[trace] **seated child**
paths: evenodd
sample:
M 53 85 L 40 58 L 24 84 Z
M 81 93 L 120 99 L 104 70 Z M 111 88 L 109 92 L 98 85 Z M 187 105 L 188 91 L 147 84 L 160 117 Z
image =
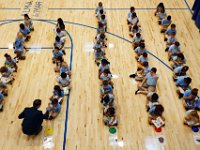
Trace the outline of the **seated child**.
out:
M 176 78 L 182 76 L 186 76 L 187 75 L 186 72 L 187 72 L 189 68 L 190 67 L 186 66 L 182 65 L 184 66 L 180 66 L 174 69 L 174 73 L 173 78 L 176 82 Z
M 166 47 L 165 51 L 167 52 L 168 51 L 170 46 L 176 43 L 176 40 L 175 33 L 173 33 L 167 38 Z
M 0 90 L 0 109 L 1 113 L 3 110 L 4 98 L 4 96 L 1 92 Z
M 61 74 L 58 79 L 58 83 L 63 87 L 68 87 L 69 90 L 70 88 L 70 83 L 71 81 L 69 75 L 68 75 L 64 72 L 62 73 Z
M 101 98 L 105 96 L 107 94 L 112 94 L 113 93 L 113 89 L 112 86 L 107 82 L 109 81 L 103 81 L 103 84 L 100 89 L 101 97 Z
M 100 22 L 98 23 L 97 34 L 105 33 L 106 31 L 106 29 L 104 25 Z
M 155 105 L 159 104 L 158 100 L 159 98 L 158 94 L 154 92 L 151 92 L 147 94 L 146 108 L 148 112 L 149 110 L 149 109 L 153 107 Z
M 165 8 L 163 3 L 159 3 L 154 14 L 155 16 L 164 11 L 165 13 Z
M 103 110 L 105 108 L 106 109 L 108 105 L 109 107 L 114 106 L 114 96 L 111 94 L 107 94 L 103 96 L 101 100 L 102 106 L 103 104 Z
M 54 44 L 54 48 L 55 47 L 59 48 L 60 51 L 61 49 L 64 55 L 65 53 L 64 47 L 65 43 L 64 39 L 59 38 L 61 37 L 56 36 Z
M 100 45 L 103 47 L 107 47 L 107 41 L 106 43 L 107 39 L 105 35 L 105 33 L 100 33 L 102 34 L 98 34 L 96 37 L 96 40 L 97 42 L 100 41 Z
M 157 81 L 159 77 L 158 76 L 156 73 L 157 71 L 157 69 L 153 67 L 151 70 L 145 77 L 141 84 L 138 84 L 138 90 L 134 93 L 137 94 L 144 94 L 146 95 L 150 92 L 155 92 L 156 90 Z
M 105 69 L 109 70 L 109 72 L 111 75 L 110 70 L 110 61 L 109 63 L 106 59 L 102 59 L 100 64 L 99 67 L 99 74 L 98 75 L 100 79 L 101 74 L 105 71 L 103 70 L 107 70 Z
M 184 53 L 180 53 L 178 54 L 176 55 L 178 56 L 173 56 L 171 60 L 172 60 L 172 64 L 171 65 L 173 68 L 174 69 L 177 67 L 181 66 L 185 64 L 186 64 L 186 60 L 183 54 Z
M 138 24 L 139 20 L 135 12 L 133 13 L 132 14 L 131 18 L 128 19 L 129 23 L 129 31 L 131 31 L 132 26 L 134 26 Z
M 144 62 L 142 67 L 138 67 L 137 72 L 134 74 L 132 74 L 128 77 L 135 78 L 136 81 L 143 81 L 143 80 L 147 73 L 148 74 L 150 72 L 151 68 L 152 67 L 150 67 L 148 62 Z
M 61 110 L 61 106 L 59 102 L 58 103 L 58 99 L 53 99 L 49 104 L 47 109 L 49 112 L 49 120 L 55 119 L 60 112 Z
M 132 45 L 134 48 L 135 49 L 142 43 L 144 43 L 144 39 L 143 41 L 142 37 L 140 33 L 136 33 L 134 37 L 133 36 L 133 41 Z
M 99 47 L 101 49 L 103 46 L 100 40 L 97 40 L 93 48 L 95 50 L 97 50 Z
M 31 18 L 27 15 L 29 14 L 24 14 L 24 23 L 26 27 L 29 27 L 27 28 L 31 31 L 35 31 L 34 30 L 33 24 Z
M 127 24 L 129 25 L 130 24 L 129 20 L 131 19 L 133 13 L 135 13 L 135 8 L 134 7 L 130 7 L 130 12 L 128 13 Z
M 4 56 L 6 59 L 4 64 L 7 68 L 13 72 L 17 72 L 18 67 L 16 63 L 16 60 L 12 58 L 9 54 L 6 53 Z
M 180 76 L 182 77 L 178 77 L 176 83 L 177 89 L 177 93 L 179 96 L 179 98 L 181 98 L 186 90 L 188 89 L 190 84 L 192 80 L 190 77 Z
M 199 116 L 196 110 L 188 110 L 185 115 L 184 120 L 184 124 L 190 127 L 194 127 L 195 126 L 199 127 L 200 125 L 200 121 Z
M 30 31 L 28 27 L 27 27 L 22 23 L 20 24 L 20 28 L 19 33 L 20 31 L 23 35 L 25 39 L 25 41 L 29 41 L 31 37 L 30 35 Z
M 144 43 L 140 43 L 138 47 L 135 49 L 135 53 L 136 53 L 135 59 L 138 60 L 140 56 L 144 53 L 147 53 L 147 51 L 145 47 L 145 44 Z
M 59 40 L 65 42 L 66 36 L 66 31 L 63 31 L 59 28 L 57 28 L 56 31 L 56 37 L 59 37 L 61 39 Z
M 103 5 L 101 1 L 100 3 L 99 1 L 98 6 L 95 11 L 96 16 L 97 18 L 101 10 L 103 10 Z
M 161 21 L 162 29 L 161 28 L 161 33 L 165 33 L 168 27 L 171 23 L 172 22 L 170 14 L 169 16 L 168 14 L 167 18 L 166 18 Z
M 104 14 L 102 15 L 101 16 L 99 20 L 100 23 L 102 23 L 106 31 L 107 25 L 107 21 L 105 15 Z
M 98 66 L 100 64 L 101 60 L 105 58 L 105 53 L 103 49 L 99 48 L 98 47 L 96 51 L 95 49 L 95 62 Z
M 191 91 L 190 89 L 185 91 L 183 95 L 183 104 L 186 109 L 190 109 L 195 108 L 196 101 L 197 102 L 199 102 L 194 100 L 198 97 L 198 89 L 197 88 L 193 88 Z
M 0 68 L 0 72 L 2 75 L 1 80 L 5 80 L 3 82 L 6 84 L 10 83 L 11 85 L 14 80 L 14 75 L 13 77 L 12 72 L 6 67 L 4 66 Z
M 118 122 L 117 118 L 115 114 L 115 108 L 113 107 L 109 107 L 104 113 L 104 115 L 103 120 L 105 125 L 108 126 L 117 126 Z
M 176 41 L 174 44 L 169 47 L 168 57 L 169 61 L 175 56 L 176 56 L 181 53 L 180 47 L 180 43 Z
M 137 62 L 138 60 L 138 67 L 142 67 L 144 63 L 144 62 L 148 62 L 149 60 L 148 59 L 148 55 L 145 51 L 138 59 Z
M 156 16 L 158 17 L 158 24 L 161 25 L 162 20 L 165 19 L 166 15 L 165 10 L 161 10 L 159 13 L 158 12 Z
M 8 96 L 8 89 L 6 83 L 5 83 L 0 80 L 0 91 L 4 96 Z
M 17 35 L 17 37 L 16 38 L 13 47 L 14 45 L 14 52 L 16 55 L 15 59 L 16 58 L 22 60 L 26 59 L 25 58 L 24 54 L 25 55 L 24 49 L 25 51 L 24 40 L 22 33 L 18 32 Z
M 164 121 L 165 120 L 163 116 L 162 115 L 164 111 L 164 107 L 160 104 L 156 104 L 152 106 L 151 108 L 150 106 L 149 113 L 148 121 L 151 126 L 153 123 L 152 121 L 157 119 L 159 117 Z
M 65 61 L 61 63 L 61 66 L 59 72 L 60 70 L 60 74 L 64 72 L 65 73 L 70 76 L 71 76 L 71 73 L 69 68 L 67 62 L 66 63 Z
M 53 51 L 52 52 L 53 55 L 52 62 L 55 63 L 59 61 L 60 60 L 58 59 L 63 57 L 63 53 L 61 49 L 60 51 L 58 47 L 55 47 Z
M 112 77 L 112 74 L 109 73 L 111 72 L 107 69 L 106 68 L 100 76 L 100 79 L 103 81 L 108 81 L 108 82 L 113 88 L 113 82 L 111 81 Z
M 132 26 L 130 31 L 129 34 L 130 37 L 134 37 L 135 34 L 140 33 L 141 33 L 141 29 L 139 25 L 134 25 L 136 26 Z
M 63 90 L 61 89 L 59 85 L 55 85 L 54 88 L 53 94 L 50 98 L 51 102 L 53 99 L 58 99 L 58 102 L 61 104 L 65 95 Z
M 167 29 L 164 35 L 164 41 L 167 41 L 167 37 L 172 35 L 173 33 L 176 34 L 176 25 L 175 24 L 171 24 L 170 28 Z

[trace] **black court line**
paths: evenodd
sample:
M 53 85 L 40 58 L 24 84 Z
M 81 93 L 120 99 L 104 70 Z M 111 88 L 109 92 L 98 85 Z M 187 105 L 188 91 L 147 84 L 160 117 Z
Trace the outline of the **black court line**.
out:
M 52 47 L 40 47 L 42 48 L 38 47 L 28 47 L 25 49 L 37 49 L 48 50 L 52 50 L 54 48 Z M 7 50 L 11 48 L 5 47 L 0 47 L 0 50 Z M 64 47 L 64 49 L 71 49 L 71 47 Z
M 80 10 L 86 10 L 91 11 L 89 10 L 94 10 L 97 8 L 64 8 L 60 7 L 62 8 L 48 8 L 48 10 L 67 10 L 65 11 L 70 10 L 75 10 L 79 11 Z M 105 8 L 103 9 L 108 11 L 111 10 L 120 10 L 118 11 L 125 10 L 130 10 L 130 8 Z M 166 8 L 166 10 L 188 10 L 188 8 Z M 156 10 L 156 8 L 134 8 L 137 10 Z
M 0 8 L 0 10 L 21 10 L 21 8 Z
M 192 15 L 193 13 L 193 12 L 188 3 L 187 0 L 184 0 L 184 1 L 191 13 Z

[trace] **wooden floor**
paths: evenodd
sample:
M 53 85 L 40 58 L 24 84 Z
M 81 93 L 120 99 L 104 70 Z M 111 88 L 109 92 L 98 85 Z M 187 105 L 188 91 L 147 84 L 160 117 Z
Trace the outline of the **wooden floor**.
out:
M 137 65 L 134 59 L 134 53 L 130 43 L 111 35 L 107 35 L 109 43 L 115 44 L 113 48 L 109 48 L 106 55 L 111 63 L 111 69 L 112 73 L 120 77 L 114 80 L 114 92 L 116 99 L 117 115 L 119 119 L 118 134 L 118 139 L 123 139 L 126 145 L 122 148 L 113 148 L 109 143 L 109 132 L 102 122 L 102 112 L 99 95 L 100 83 L 98 79 L 98 72 L 97 67 L 94 63 L 93 53 L 84 51 L 85 45 L 94 41 L 96 30 L 80 25 L 83 24 L 96 27 L 96 22 L 94 10 L 80 9 L 52 9 L 55 8 L 95 8 L 99 0 L 74 0 L 66 1 L 62 0 L 58 1 L 40 0 L 43 4 L 38 17 L 32 17 L 33 13 L 33 5 L 31 8 L 30 16 L 35 19 L 55 20 L 60 17 L 65 21 L 74 22 L 79 24 L 66 24 L 66 29 L 72 37 L 73 45 L 70 41 L 68 37 L 66 46 L 73 46 L 72 77 L 72 90 L 70 96 L 68 115 L 66 149 L 71 150 L 108 150 L 115 149 L 138 150 L 148 149 L 144 142 L 150 137 L 156 137 L 158 134 L 154 132 L 153 128 L 147 124 L 147 119 L 148 115 L 145 109 L 145 97 L 140 95 L 136 96 L 133 94 L 137 87 L 128 76 L 136 70 Z M 56 75 L 53 70 L 53 65 L 51 61 L 52 54 L 50 49 L 35 53 L 28 52 L 26 60 L 19 63 L 19 70 L 16 75 L 16 79 L 13 85 L 9 87 L 9 95 L 5 101 L 5 109 L 0 115 L 1 124 L 0 133 L 0 150 L 37 150 L 44 149 L 42 144 L 43 132 L 34 138 L 25 136 L 21 131 L 21 120 L 18 120 L 18 115 L 25 107 L 30 106 L 35 98 L 39 98 L 43 100 L 41 109 L 45 111 L 55 83 Z M 163 149 L 172 150 L 195 150 L 200 149 L 200 146 L 195 144 L 191 129 L 183 125 L 183 119 L 185 112 L 182 105 L 175 92 L 175 86 L 172 79 L 172 72 L 159 61 L 150 55 L 150 65 L 158 68 L 159 79 L 158 92 L 160 96 L 160 100 L 165 109 L 164 116 L 166 119 L 166 125 L 161 133 L 166 139 L 166 144 Z M 167 8 L 184 8 L 182 9 L 168 9 L 167 13 L 171 15 L 173 21 L 177 26 L 177 37 L 180 42 L 190 68 L 189 73 L 193 80 L 192 87 L 200 88 L 200 70 L 198 69 L 200 65 L 200 60 L 198 56 L 200 55 L 200 35 L 191 18 L 191 14 L 184 0 L 162 0 Z M 142 28 L 142 35 L 146 42 L 147 49 L 169 65 L 167 58 L 167 54 L 164 52 L 165 46 L 157 21 L 153 14 L 154 10 L 148 9 L 138 9 L 137 12 Z M 35 30 L 30 41 L 27 45 L 29 47 L 53 47 L 54 35 L 53 31 L 54 25 L 44 22 L 34 21 Z M 126 18 L 129 10 L 107 10 L 106 15 L 108 23 L 108 31 L 131 41 L 128 35 L 128 28 L 126 24 Z M 21 14 L 26 0 L 17 1 L 9 0 L 0 0 L 0 16 L 0 20 L 18 19 L 22 19 Z M 54 130 L 54 149 L 59 150 L 63 148 L 64 133 L 66 114 L 66 108 L 65 101 L 62 105 L 62 111 L 55 120 L 48 123 Z M 161 0 L 126 0 L 126 2 L 121 0 L 110 1 L 102 0 L 104 8 L 128 8 L 133 5 L 137 8 L 154 8 Z M 20 21 L 0 26 L 0 35 L 1 33 L 0 47 L 3 48 L 14 42 Z M 13 50 L 0 50 L 0 65 L 4 64 L 4 59 L 3 55 L 7 52 L 13 55 Z M 70 64 L 70 49 L 67 49 L 66 59 Z M 193 0 L 187 0 L 190 7 L 192 7 Z M 2 8 L 20 8 L 18 9 L 1 9 Z M 43 124 L 45 129 L 47 124 L 45 121 Z M 156 149 L 162 149 L 161 146 Z M 33 0 L 33 4 L 37 1 Z

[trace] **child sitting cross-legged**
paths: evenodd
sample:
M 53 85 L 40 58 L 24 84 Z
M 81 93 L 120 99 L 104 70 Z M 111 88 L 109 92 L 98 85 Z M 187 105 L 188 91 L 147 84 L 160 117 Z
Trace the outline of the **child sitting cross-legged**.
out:
M 104 110 L 104 114 L 103 119 L 105 125 L 108 126 L 117 126 L 118 122 L 118 120 L 115 113 L 116 113 L 115 110 L 115 108 L 113 107 L 109 107 L 108 109 Z
M 55 119 L 60 112 L 61 110 L 61 106 L 58 101 L 58 99 L 53 99 L 49 104 L 47 109 L 49 112 L 49 120 Z

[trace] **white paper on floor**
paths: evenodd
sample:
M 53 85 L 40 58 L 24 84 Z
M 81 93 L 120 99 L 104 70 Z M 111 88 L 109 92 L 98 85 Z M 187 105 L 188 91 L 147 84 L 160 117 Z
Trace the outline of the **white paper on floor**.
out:
M 200 145 L 200 136 L 197 132 L 197 134 L 194 134 L 193 136 L 196 144 Z
M 164 149 L 164 145 L 166 144 L 166 140 L 164 136 L 165 135 L 159 135 L 155 137 L 151 136 L 153 137 L 147 137 L 145 140 L 145 144 L 146 150 L 157 150 Z
M 53 138 L 53 136 L 47 136 L 43 138 L 43 145 L 45 149 L 48 149 L 54 147 Z
M 8 49 L 13 49 L 13 44 L 8 44 Z
M 119 78 L 119 76 L 114 74 L 112 74 L 112 78 L 115 79 Z
M 114 44 L 110 43 L 109 44 L 109 48 L 113 48 L 114 46 Z
M 84 52 L 93 52 L 94 50 L 93 51 L 94 43 L 92 42 L 87 42 L 89 43 L 85 43 L 83 49 Z

